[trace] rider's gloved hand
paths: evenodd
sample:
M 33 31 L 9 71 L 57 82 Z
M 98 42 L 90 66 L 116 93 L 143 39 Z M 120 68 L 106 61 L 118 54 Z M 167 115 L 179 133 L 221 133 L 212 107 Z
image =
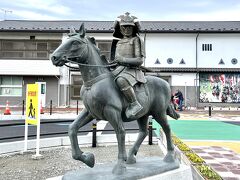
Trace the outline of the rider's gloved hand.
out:
M 125 64 L 124 57 L 119 55 L 116 55 L 114 61 L 115 62 L 119 64 L 124 65 Z

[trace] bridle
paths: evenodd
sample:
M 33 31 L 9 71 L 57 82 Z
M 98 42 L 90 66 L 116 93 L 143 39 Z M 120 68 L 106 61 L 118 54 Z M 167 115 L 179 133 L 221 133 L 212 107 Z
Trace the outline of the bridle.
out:
M 93 67 L 98 68 L 96 67 L 105 68 L 113 67 L 117 66 L 117 63 L 113 62 L 106 65 L 94 65 L 81 63 L 70 60 L 73 59 L 78 59 L 81 57 L 79 56 L 75 56 L 77 57 L 72 57 L 65 60 L 66 61 L 68 61 L 65 63 L 70 63 L 80 65 L 78 66 L 89 67 Z M 76 69 L 80 69 L 76 67 L 75 67 L 65 64 L 64 65 L 70 68 Z
M 80 65 L 78 66 L 89 67 L 93 67 L 98 68 L 98 67 L 102 68 L 106 68 L 113 67 L 117 66 L 117 63 L 116 62 L 112 62 L 106 65 L 94 65 L 81 63 L 73 61 L 73 59 L 76 59 L 77 60 L 81 58 L 81 56 L 75 56 L 65 59 L 66 63 L 70 63 Z M 77 70 L 80 68 L 75 67 L 65 64 L 64 65 L 66 66 L 73 69 L 77 69 Z M 80 41 L 79 39 L 73 36 L 72 39 L 73 37 L 76 41 Z M 87 48 L 89 52 L 89 48 L 87 45 L 88 48 Z M 86 43 L 85 41 L 82 42 Z

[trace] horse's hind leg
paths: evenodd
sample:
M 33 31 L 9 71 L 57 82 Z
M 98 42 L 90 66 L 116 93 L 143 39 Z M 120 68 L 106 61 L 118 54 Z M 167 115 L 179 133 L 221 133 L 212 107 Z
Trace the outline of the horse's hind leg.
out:
M 69 125 L 69 129 L 68 132 L 71 143 L 72 151 L 72 155 L 73 159 L 82 161 L 90 167 L 93 167 L 95 162 L 94 157 L 94 155 L 90 153 L 84 153 L 80 150 L 78 142 L 77 133 L 79 129 L 80 128 L 88 123 L 93 120 L 93 118 L 91 114 L 85 109 L 83 109 L 75 120 Z
M 135 157 L 138 151 L 140 146 L 147 135 L 148 134 L 147 130 L 148 116 L 145 116 L 141 117 L 141 118 L 137 120 L 139 127 L 139 133 L 136 141 L 133 146 L 129 151 L 127 161 L 128 164 L 131 164 L 136 163 L 136 159 Z
M 167 117 L 165 112 L 158 112 L 157 114 L 153 115 L 154 119 L 160 124 L 163 129 L 164 132 L 166 136 L 167 144 L 167 153 L 165 157 L 164 156 L 164 161 L 167 162 L 173 162 L 175 158 L 174 157 L 174 148 L 171 137 L 171 132 L 170 127 L 167 121 Z

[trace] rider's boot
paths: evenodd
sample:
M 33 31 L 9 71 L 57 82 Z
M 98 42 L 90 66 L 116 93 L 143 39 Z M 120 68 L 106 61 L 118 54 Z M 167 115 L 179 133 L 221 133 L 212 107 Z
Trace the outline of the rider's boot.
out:
M 126 110 L 126 117 L 129 118 L 134 118 L 143 108 L 139 102 L 138 102 L 134 91 L 132 87 L 129 87 L 123 90 L 122 91 L 126 98 L 129 103 L 130 103 L 127 109 Z

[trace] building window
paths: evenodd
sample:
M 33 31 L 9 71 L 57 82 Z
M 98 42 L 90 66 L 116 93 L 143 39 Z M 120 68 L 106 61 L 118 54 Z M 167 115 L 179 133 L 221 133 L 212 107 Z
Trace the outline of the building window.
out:
M 212 51 L 212 44 L 202 44 L 202 51 Z
M 83 82 L 81 76 L 82 75 L 77 75 L 73 74 L 71 80 L 72 78 L 71 93 L 71 99 L 80 99 L 80 90 L 83 84 Z
M 51 53 L 56 49 L 58 48 L 61 42 L 59 41 L 60 42 L 56 41 L 52 41 L 54 42 L 48 42 L 48 48 L 50 53 Z
M 0 43 L 0 59 L 8 58 L 17 59 L 44 59 L 48 60 L 49 58 L 49 54 L 51 53 L 60 45 L 61 41 L 50 41 L 30 40 L 1 40 Z
M 0 76 L 0 96 L 22 96 L 22 84 L 23 78 L 18 76 Z
M 109 60 L 110 59 L 111 51 L 111 43 L 113 42 L 109 41 L 97 41 L 96 43 L 98 48 L 101 50 L 101 55 L 105 55 L 106 59 Z
M 47 42 L 37 42 L 36 44 L 37 46 L 37 50 L 42 51 L 47 51 L 48 50 L 47 46 Z

